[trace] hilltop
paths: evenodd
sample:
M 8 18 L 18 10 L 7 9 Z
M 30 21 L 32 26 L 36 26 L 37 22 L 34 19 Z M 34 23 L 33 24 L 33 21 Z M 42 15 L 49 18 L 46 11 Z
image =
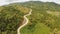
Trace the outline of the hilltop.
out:
M 17 34 L 16 29 L 17 31 L 17 29 L 22 23 L 24 18 L 23 17 L 24 15 L 28 13 L 30 9 L 32 9 L 32 13 L 29 17 L 28 15 L 29 22 L 28 25 L 22 28 L 21 30 L 21 34 L 29 34 L 27 33 L 32 34 L 59 34 L 60 32 L 60 5 L 53 2 L 47 2 L 33 1 L 28 1 L 30 2 L 19 3 L 15 3 L 3 6 L 0 6 L 0 33 L 5 34 Z M 4 26 L 3 27 L 3 25 L 4 25 Z

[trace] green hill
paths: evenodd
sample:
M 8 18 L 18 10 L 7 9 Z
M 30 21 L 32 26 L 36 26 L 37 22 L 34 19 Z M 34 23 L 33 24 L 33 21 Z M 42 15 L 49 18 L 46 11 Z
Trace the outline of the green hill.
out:
M 30 2 L 19 3 L 9 4 L 11 5 L 0 6 L 0 34 L 17 34 L 17 28 L 21 25 L 23 20 L 23 16 L 28 13 L 30 9 L 32 9 L 32 13 L 29 17 L 28 15 L 29 23 L 28 22 L 27 26 L 23 27 L 21 30 L 21 34 L 60 34 L 60 5 L 53 2 L 47 2 L 33 1 L 28 1 Z
M 12 4 L 11 5 L 1 6 L 0 7 L 0 34 L 17 34 L 17 31 L 18 27 L 22 24 L 23 18 L 24 20 L 23 16 L 28 13 L 29 10 L 30 12 L 30 9 L 20 5 Z
M 27 33 L 32 34 L 56 34 L 60 33 L 59 30 L 60 32 L 60 5 L 52 2 L 45 2 L 33 1 L 29 1 L 31 2 L 22 3 L 23 6 L 29 7 L 33 10 L 31 16 L 28 17 L 29 19 L 30 20 L 28 25 L 21 29 L 21 34 L 29 34 Z

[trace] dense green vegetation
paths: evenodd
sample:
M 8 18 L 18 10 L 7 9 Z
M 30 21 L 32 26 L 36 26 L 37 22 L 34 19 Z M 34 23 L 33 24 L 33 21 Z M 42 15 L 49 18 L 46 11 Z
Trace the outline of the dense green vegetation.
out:
M 13 5 L 4 6 L 0 6 L 0 34 L 17 34 L 17 30 L 18 28 L 21 24 L 22 23 L 24 14 L 25 14 L 28 12 L 24 13 L 23 11 L 19 10 L 22 9 L 22 10 L 25 9 L 24 11 L 26 11 L 26 9 L 26 8 L 22 8 L 22 6 L 20 7 L 20 5 L 16 6 L 18 5 L 13 4 Z M 18 6 L 20 9 L 18 9 L 18 8 L 17 8 Z
M 47 2 L 33 1 L 28 1 L 30 2 L 18 3 L 12 4 L 5 6 L 0 6 L 0 34 L 17 34 L 17 31 L 16 31 L 18 27 L 22 24 L 23 18 L 24 15 L 28 13 L 31 8 L 33 10 L 31 15 L 29 16 L 28 17 L 29 21 L 28 25 L 22 28 L 21 30 L 21 34 L 60 34 L 60 5 L 57 4 L 52 2 Z M 30 8 L 30 9 L 29 10 L 29 8 Z
M 60 5 L 57 4 L 52 2 L 46 2 L 47 3 L 39 2 L 39 1 L 30 1 L 30 2 L 27 2 L 23 4 L 23 3 L 22 4 L 23 6 L 30 7 L 33 10 L 31 16 L 28 17 L 30 21 L 29 21 L 29 24 L 23 28 L 21 29 L 21 34 L 28 34 L 29 33 L 29 34 L 60 34 L 59 30 L 60 31 L 60 14 L 59 13 L 60 13 Z M 50 14 L 49 14 L 49 11 L 50 11 Z M 54 14 L 54 13 L 56 13 Z M 24 4 L 25 4 L 25 5 Z M 53 13 L 52 12 L 53 12 Z M 58 15 L 57 14 L 58 14 Z M 57 16 L 56 16 L 57 15 Z

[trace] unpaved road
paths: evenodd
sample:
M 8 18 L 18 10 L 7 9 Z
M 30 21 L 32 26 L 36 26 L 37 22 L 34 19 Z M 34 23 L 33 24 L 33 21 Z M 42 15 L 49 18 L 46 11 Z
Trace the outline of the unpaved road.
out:
M 31 15 L 32 9 L 30 9 L 29 13 L 25 15 L 24 14 L 24 19 L 23 23 L 17 30 L 17 34 L 21 34 L 20 31 L 21 28 L 28 24 L 28 20 L 27 16 Z

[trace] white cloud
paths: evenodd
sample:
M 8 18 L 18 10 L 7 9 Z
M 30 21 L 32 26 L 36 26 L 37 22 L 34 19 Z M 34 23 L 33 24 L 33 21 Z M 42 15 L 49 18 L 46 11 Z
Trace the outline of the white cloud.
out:
M 21 2 L 30 1 L 28 0 L 10 0 L 8 1 L 6 2 Z
M 12 0 L 14 1 L 10 0 L 9 1 L 7 0 L 0 0 L 0 6 L 5 5 L 11 3 L 21 2 L 25 2 L 30 0 Z
M 1 5 L 10 4 L 6 2 L 5 1 L 5 0 L 0 0 L 0 7 Z

